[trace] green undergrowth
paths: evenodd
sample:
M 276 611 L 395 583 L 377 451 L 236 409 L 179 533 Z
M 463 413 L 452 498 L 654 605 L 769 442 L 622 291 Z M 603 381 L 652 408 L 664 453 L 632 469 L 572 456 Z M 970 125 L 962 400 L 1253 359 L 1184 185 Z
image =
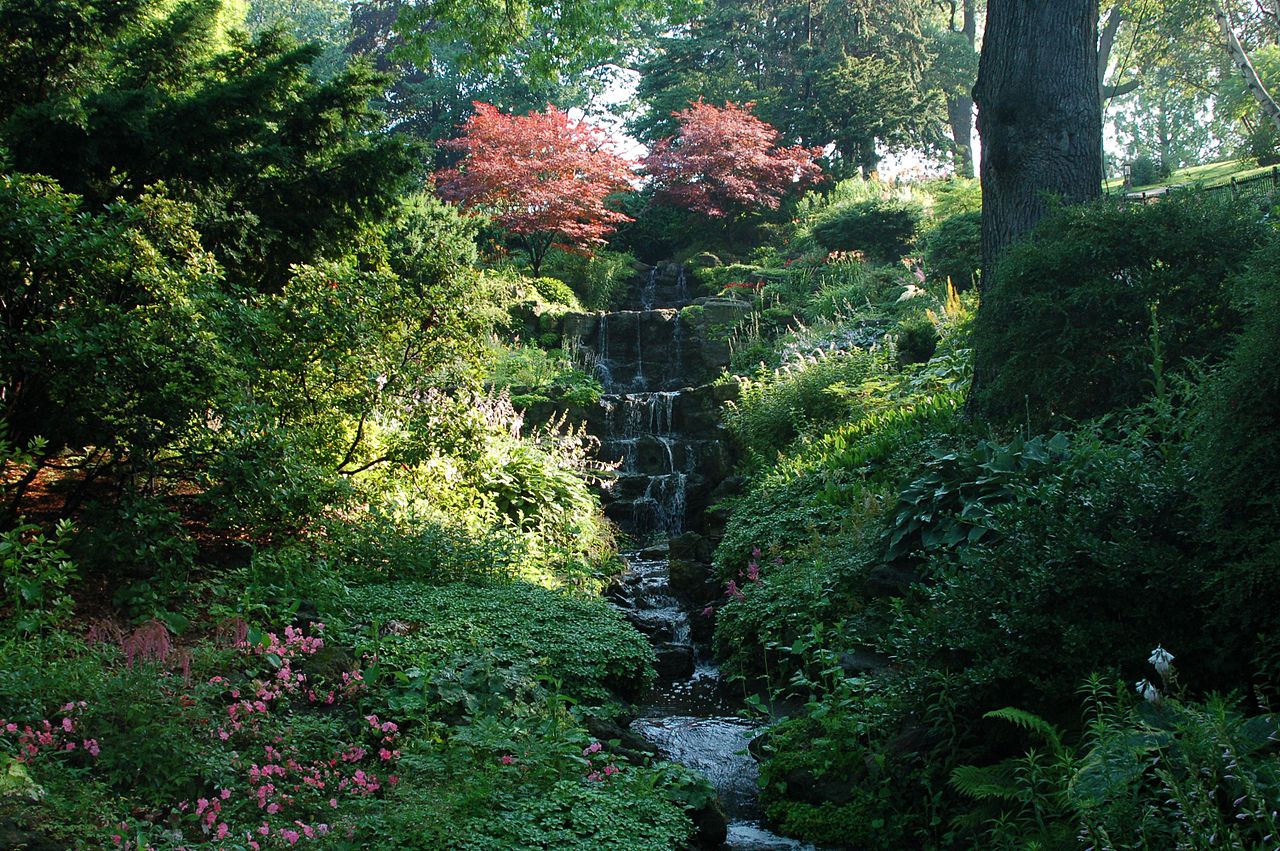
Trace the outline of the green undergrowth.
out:
M 730 673 L 767 681 L 773 702 L 753 702 L 772 724 L 760 742 L 762 803 L 768 823 L 786 834 L 837 847 L 1051 849 L 1078 847 L 1209 849 L 1223 837 L 1243 848 L 1262 847 L 1274 823 L 1280 756 L 1275 749 L 1279 621 L 1262 588 L 1275 580 L 1276 470 L 1273 366 L 1277 236 L 1259 204 L 1174 197 L 1153 210 L 1102 204 L 1059 211 L 996 271 L 973 333 L 965 332 L 963 295 L 923 295 L 916 311 L 900 315 L 878 352 L 796 357 L 786 346 L 822 323 L 765 340 L 779 366 L 751 374 L 727 420 L 745 450 L 745 492 L 733 501 L 714 565 L 726 591 L 716 603 L 715 646 Z M 919 316 L 933 323 L 937 346 L 921 364 L 893 355 Z M 870 299 L 824 321 L 847 328 L 893 315 Z M 976 360 L 980 391 L 966 400 Z M 1175 653 L 1185 680 L 1167 666 Z
M 521 582 L 485 587 L 459 584 L 436 586 L 411 583 L 372 585 L 354 590 L 346 601 L 352 618 L 378 632 L 390 632 L 376 642 L 381 663 L 399 672 L 418 671 L 408 679 L 424 681 L 462 659 L 471 660 L 514 679 L 557 685 L 575 699 L 595 706 L 618 696 L 634 699 L 653 681 L 652 648 L 603 598 L 572 595 Z

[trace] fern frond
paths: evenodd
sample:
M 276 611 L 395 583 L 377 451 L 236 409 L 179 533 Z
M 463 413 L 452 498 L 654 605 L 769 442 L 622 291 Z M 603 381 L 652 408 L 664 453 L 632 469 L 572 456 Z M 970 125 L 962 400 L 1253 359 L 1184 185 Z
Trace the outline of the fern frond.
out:
M 1033 713 L 1013 707 L 1007 707 L 989 712 L 982 717 L 1003 720 L 1021 728 L 1040 735 L 1050 746 L 1055 755 L 1061 755 L 1064 749 L 1059 731 L 1054 725 Z
M 976 800 L 985 801 L 989 800 L 1016 801 L 1022 800 L 1023 794 L 1017 773 L 1017 763 L 1011 759 L 993 765 L 984 767 L 969 765 L 957 767 L 951 774 L 950 782 L 960 793 Z

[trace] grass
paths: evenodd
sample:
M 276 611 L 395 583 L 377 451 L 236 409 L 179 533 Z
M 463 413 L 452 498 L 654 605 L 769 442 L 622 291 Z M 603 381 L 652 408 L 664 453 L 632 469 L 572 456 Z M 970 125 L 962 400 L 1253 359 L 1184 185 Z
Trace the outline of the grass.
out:
M 1139 192 L 1171 186 L 1187 184 L 1198 185 L 1205 187 L 1216 186 L 1228 183 L 1233 178 L 1240 180 L 1262 174 L 1270 173 L 1272 166 L 1258 166 L 1255 160 L 1248 158 L 1227 160 L 1190 167 L 1176 171 L 1167 179 L 1158 183 L 1131 187 L 1128 192 Z M 1120 191 L 1122 182 L 1118 177 L 1104 181 L 1104 192 L 1110 193 Z

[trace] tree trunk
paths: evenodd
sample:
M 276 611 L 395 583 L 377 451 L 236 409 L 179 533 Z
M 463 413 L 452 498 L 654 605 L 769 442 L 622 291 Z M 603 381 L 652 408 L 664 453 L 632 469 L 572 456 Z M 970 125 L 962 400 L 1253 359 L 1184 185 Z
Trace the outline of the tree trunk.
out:
M 948 117 L 953 139 L 955 163 L 957 173 L 971 179 L 974 175 L 972 141 L 974 101 L 970 93 L 949 97 L 947 104 Z M 961 31 L 972 49 L 976 50 L 976 0 L 963 0 Z
M 1259 104 L 1262 114 L 1274 123 L 1280 131 L 1280 107 L 1264 86 L 1247 54 L 1233 31 L 1223 3 L 1219 0 L 1214 7 L 1213 16 L 1223 35 L 1227 50 L 1233 63 L 1243 78 L 1247 89 Z
M 959 175 L 971 179 L 974 175 L 972 144 L 973 112 L 974 103 L 971 97 L 964 95 L 949 98 L 947 104 L 948 118 L 953 139 L 955 171 Z
M 1098 0 L 990 0 L 975 96 L 978 109 L 977 126 L 982 139 L 981 176 L 983 191 L 982 229 L 984 288 L 996 261 L 1009 244 L 1033 228 L 1046 210 L 1050 194 L 1072 204 L 1100 197 L 1103 176 L 1101 106 L 1097 74 L 1098 36 Z

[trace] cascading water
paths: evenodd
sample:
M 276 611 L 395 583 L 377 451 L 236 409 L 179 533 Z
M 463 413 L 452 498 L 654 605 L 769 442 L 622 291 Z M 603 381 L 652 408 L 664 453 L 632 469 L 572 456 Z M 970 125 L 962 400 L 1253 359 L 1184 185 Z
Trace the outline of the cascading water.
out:
M 657 279 L 659 272 L 659 268 L 655 265 L 651 270 L 641 291 L 640 298 L 641 310 L 648 311 L 653 309 L 656 296 L 657 283 Z
M 665 543 L 686 530 L 691 482 L 698 479 L 705 491 L 719 436 L 698 433 L 696 403 L 706 405 L 706 388 L 691 388 L 685 365 L 686 332 L 677 310 L 655 307 L 660 272 L 655 267 L 632 294 L 636 310 L 601 315 L 595 328 L 596 373 L 604 387 L 601 456 L 620 465 L 607 502 L 609 513 L 631 537 L 650 548 L 623 554 L 628 567 L 610 596 L 654 645 L 660 681 L 642 703 L 632 729 L 653 743 L 670 758 L 704 774 L 717 789 L 729 820 L 727 848 L 745 851 L 807 847 L 762 830 L 756 799 L 757 768 L 745 748 L 761 728 L 736 715 L 742 704 L 729 695 L 709 654 L 694 639 L 694 600 L 673 590 Z M 688 303 L 684 269 L 678 269 L 673 288 L 669 281 L 661 288 L 680 304 Z

